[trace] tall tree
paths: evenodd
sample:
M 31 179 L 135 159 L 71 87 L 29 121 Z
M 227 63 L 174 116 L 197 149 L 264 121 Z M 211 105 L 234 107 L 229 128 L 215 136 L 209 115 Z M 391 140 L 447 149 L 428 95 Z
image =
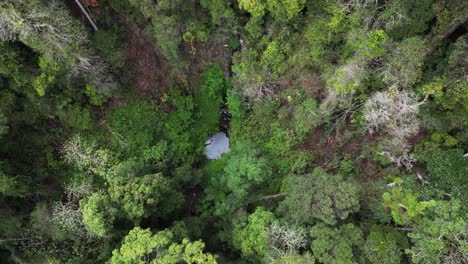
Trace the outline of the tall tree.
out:
M 216 263 L 215 256 L 209 253 L 203 253 L 204 243 L 200 241 L 191 242 L 185 237 L 180 244 L 174 241 L 174 234 L 169 230 L 160 231 L 153 235 L 149 229 L 142 229 L 139 227 L 135 227 L 124 237 L 121 248 L 113 250 L 113 255 L 109 262 L 112 264 L 130 264 L 136 263 L 141 264 L 150 262 L 160 264 L 180 263 L 195 264 L 212 264 Z
M 142 171 L 142 165 L 131 160 L 123 162 L 112 169 L 107 177 L 107 180 L 109 185 L 108 192 L 111 200 L 117 204 L 126 214 L 128 218 L 135 221 L 139 221 L 143 217 L 148 216 L 158 208 L 160 216 L 164 216 L 169 213 L 180 208 L 183 200 L 182 194 L 175 190 L 172 185 L 170 180 L 163 176 L 161 173 L 149 174 L 144 173 L 144 168 Z
M 402 259 L 402 255 L 409 246 L 407 238 L 402 234 L 396 230 L 391 227 L 387 226 L 372 225 L 370 229 L 370 233 L 367 237 L 365 245 L 363 246 L 363 250 L 368 261 L 373 264 L 396 264 L 401 263 Z
M 233 236 L 233 240 L 235 247 L 239 249 L 244 256 L 255 255 L 262 257 L 266 256 L 268 252 L 269 227 L 275 220 L 275 216 L 271 212 L 259 207 L 248 217 L 247 221 L 240 222 L 234 227 Z
M 315 257 L 320 263 L 329 264 L 350 264 L 361 263 L 360 258 L 360 249 L 364 243 L 362 230 L 352 224 L 347 224 L 337 227 L 331 227 L 321 223 L 319 223 L 310 229 L 310 235 L 312 240 L 311 247 Z
M 320 168 L 315 168 L 311 174 L 287 177 L 284 182 L 284 190 L 287 194 L 286 199 L 280 203 L 280 211 L 288 218 L 298 223 L 313 223 L 318 220 L 321 220 L 328 224 L 336 224 L 337 221 L 346 219 L 350 214 L 359 210 L 358 186 L 348 181 L 344 181 L 341 175 L 328 174 Z
M 260 151 L 253 143 L 245 141 L 246 142 L 238 142 L 233 148 L 230 154 L 226 165 L 224 169 L 227 187 L 235 194 L 241 197 L 245 197 L 253 187 L 266 181 L 273 174 L 266 158 L 261 155 Z
M 69 70 L 74 75 L 82 76 L 96 87 L 102 92 L 109 92 L 115 88 L 115 84 L 112 78 L 107 72 L 107 66 L 93 54 L 93 51 L 86 46 L 87 38 L 86 31 L 80 26 L 79 22 L 70 16 L 63 4 L 56 0 L 46 2 L 38 0 L 27 1 L 25 0 L 9 0 L 0 2 L 0 40 L 5 41 L 14 41 L 18 40 L 44 56 L 52 62 L 62 65 Z

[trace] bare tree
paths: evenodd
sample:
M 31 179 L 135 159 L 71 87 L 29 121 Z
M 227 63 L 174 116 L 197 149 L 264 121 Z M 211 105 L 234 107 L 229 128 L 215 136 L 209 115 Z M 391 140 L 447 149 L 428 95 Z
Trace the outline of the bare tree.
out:
M 459 264 L 468 263 L 468 253 L 464 252 L 460 250 L 455 250 L 457 251 L 450 252 L 449 255 L 445 256 L 443 260 L 442 261 L 443 264 Z
M 360 86 L 366 75 L 367 66 L 366 68 L 367 61 L 366 61 L 363 55 L 356 55 L 355 58 L 348 61 L 342 66 L 336 69 L 334 73 L 328 81 L 329 86 L 337 91 L 342 94 L 354 93 L 355 89 Z
M 82 222 L 82 215 L 77 205 L 70 202 L 65 203 L 60 201 L 54 204 L 52 208 L 52 221 L 64 229 L 68 231 L 80 234 L 86 231 Z
M 64 186 L 66 197 L 67 195 L 67 200 L 73 202 L 73 203 L 77 203 L 83 198 L 90 194 L 92 191 L 92 185 L 91 183 L 75 181 L 71 183 Z
M 287 224 L 282 224 L 275 222 L 270 226 L 269 231 L 269 246 L 281 257 L 298 253 L 301 248 L 305 248 L 307 243 L 307 233 L 304 228 L 301 227 L 291 226 Z
M 88 142 L 82 138 L 79 134 L 74 136 L 64 144 L 62 151 L 65 161 L 73 165 L 82 171 L 94 173 L 103 177 L 110 165 L 110 155 L 107 150 L 98 149 L 96 145 L 92 142 Z
M 71 76 L 79 76 L 83 77 L 101 91 L 108 92 L 114 89 L 115 83 L 111 75 L 109 75 L 107 65 L 103 63 L 87 45 L 87 36 L 86 31 L 79 22 L 70 16 L 67 10 L 62 3 L 56 0 L 47 1 L 13 0 L 5 0 L 0 2 L 0 40 L 5 41 L 14 41 L 18 40 L 40 53 L 49 59 L 61 65 L 65 65 L 70 71 Z
M 268 74 L 263 78 L 259 79 L 257 75 L 253 74 L 248 74 L 245 79 L 236 78 L 236 85 L 239 89 L 242 95 L 252 100 L 257 101 L 269 99 L 272 99 L 280 86 L 278 82 L 277 82 Z
M 379 154 L 385 155 L 389 160 L 393 162 L 398 166 L 402 166 L 409 170 L 413 167 L 414 161 L 414 157 L 410 153 L 411 146 L 408 143 L 405 138 L 396 137 L 392 137 L 391 139 L 384 141 L 381 153 Z
M 372 133 L 381 130 L 383 130 L 397 137 L 405 137 L 416 133 L 419 129 L 419 123 L 416 115 L 418 114 L 419 108 L 425 101 L 419 102 L 418 101 L 414 93 L 403 90 L 390 89 L 386 91 L 375 93 L 371 98 L 367 100 L 364 106 L 364 118 L 367 122 L 367 128 L 371 134 Z
M 48 1 L 46 5 L 39 1 L 11 0 L 7 0 L 0 3 L 0 19 L 5 27 L 0 29 L 0 39 L 5 40 L 19 40 L 51 59 L 55 61 L 64 63 L 71 62 L 69 57 L 72 52 L 79 52 L 78 46 L 86 41 L 86 33 L 75 20 L 70 17 L 66 9 L 57 0 Z
M 403 90 L 399 90 L 391 88 L 386 91 L 375 93 L 371 98 L 367 100 L 364 106 L 364 117 L 367 129 L 371 133 L 378 131 L 388 132 L 391 139 L 384 142 L 382 154 L 386 156 L 395 163 L 400 166 L 404 166 L 408 169 L 412 169 L 413 159 L 409 154 L 410 148 L 407 142 L 406 138 L 419 132 L 419 122 L 417 118 L 417 114 L 420 106 L 424 103 L 426 99 L 419 101 L 414 93 Z

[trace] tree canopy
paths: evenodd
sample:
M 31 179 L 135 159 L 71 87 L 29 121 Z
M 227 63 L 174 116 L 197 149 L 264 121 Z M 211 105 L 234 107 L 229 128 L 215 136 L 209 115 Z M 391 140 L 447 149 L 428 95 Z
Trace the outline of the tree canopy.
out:
M 153 263 L 300 264 L 403 263 L 468 264 L 468 197 L 468 113 L 467 42 L 468 0 L 387 0 L 383 1 L 277 0 L 1 0 L 0 9 L 0 263 Z M 223 153 L 212 159 L 211 150 L 220 134 L 223 139 Z

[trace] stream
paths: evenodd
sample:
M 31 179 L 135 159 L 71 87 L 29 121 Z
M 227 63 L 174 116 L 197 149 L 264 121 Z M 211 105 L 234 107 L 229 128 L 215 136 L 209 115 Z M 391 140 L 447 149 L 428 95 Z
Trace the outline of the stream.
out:
M 226 104 L 223 102 L 220 106 L 219 111 L 220 116 L 219 123 L 219 132 L 212 135 L 205 143 L 205 155 L 209 160 L 219 159 L 224 153 L 228 153 L 230 150 L 229 134 L 230 126 L 230 122 L 232 117 Z M 231 69 L 232 65 L 232 58 L 233 50 L 229 49 L 226 53 L 226 57 L 228 64 L 227 71 L 225 71 L 225 75 L 231 78 L 233 74 Z M 226 93 L 224 96 L 224 101 L 226 101 Z

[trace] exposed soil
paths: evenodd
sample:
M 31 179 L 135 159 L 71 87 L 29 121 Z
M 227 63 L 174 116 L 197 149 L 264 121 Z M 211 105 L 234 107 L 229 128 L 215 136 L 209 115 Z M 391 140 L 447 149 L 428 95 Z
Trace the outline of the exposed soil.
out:
M 375 181 L 381 176 L 380 173 L 381 169 L 379 165 L 373 161 L 367 158 L 363 158 L 361 164 L 362 174 L 362 178 L 360 178 L 364 181 Z
M 180 55 L 182 58 L 186 58 L 188 62 L 187 66 L 181 72 L 186 75 L 191 87 L 198 87 L 201 83 L 201 74 L 207 65 L 220 64 L 224 71 L 226 77 L 230 76 L 230 64 L 232 53 L 230 46 L 227 46 L 228 41 L 226 39 L 219 37 L 213 37 L 212 40 L 205 42 L 200 42 L 188 43 L 184 42 L 181 44 Z
M 188 189 L 187 189 L 184 195 L 185 200 L 184 205 L 184 215 L 187 217 L 191 216 L 196 214 L 196 206 L 199 198 L 202 194 L 203 192 L 203 188 L 199 185 L 196 186 L 192 188 Z
M 324 86 L 323 82 L 318 74 L 314 72 L 307 72 L 303 74 L 302 74 L 300 80 L 299 78 L 300 84 L 301 86 L 308 95 L 309 96 L 313 98 L 320 98 Z
M 413 147 L 421 142 L 428 134 L 429 133 L 425 130 L 420 130 L 418 133 L 408 138 L 407 139 L 408 143 Z
M 133 73 L 133 82 L 136 94 L 142 97 L 154 99 L 161 97 L 167 90 L 171 84 L 171 79 L 168 75 L 168 69 L 166 65 L 162 51 L 156 47 L 153 40 L 149 39 L 145 33 L 139 32 L 129 31 L 127 38 L 126 57 L 126 61 Z
M 364 138 L 361 137 L 352 139 L 345 142 L 343 138 L 337 137 L 332 134 L 326 134 L 322 128 L 315 128 L 309 135 L 304 141 L 304 142 L 297 146 L 298 148 L 310 152 L 316 164 L 329 173 L 336 173 L 339 168 L 334 165 L 330 164 L 336 156 L 351 156 L 351 159 L 356 159 L 360 165 L 362 176 L 360 177 L 362 181 L 374 181 L 381 177 L 381 166 L 374 161 L 366 157 L 362 156 L 362 146 L 379 139 L 382 135 L 378 133 L 371 134 L 367 133 Z
M 83 3 L 87 6 L 91 8 L 95 8 L 100 6 L 100 4 L 98 0 L 83 0 Z
M 344 156 L 354 153 L 357 149 L 358 150 L 361 145 L 361 143 L 360 142 L 356 140 L 353 140 L 349 142 L 343 147 L 341 152 L 342 152 Z
M 303 142 L 299 148 L 308 151 L 313 155 L 314 159 L 319 166 L 323 168 L 327 172 L 332 172 L 336 171 L 336 168 L 329 167 L 328 164 L 333 158 L 338 151 L 339 147 L 338 140 L 334 137 L 323 132 L 321 128 L 315 128 L 309 135 L 307 139 Z M 324 149 L 328 151 L 320 151 Z

